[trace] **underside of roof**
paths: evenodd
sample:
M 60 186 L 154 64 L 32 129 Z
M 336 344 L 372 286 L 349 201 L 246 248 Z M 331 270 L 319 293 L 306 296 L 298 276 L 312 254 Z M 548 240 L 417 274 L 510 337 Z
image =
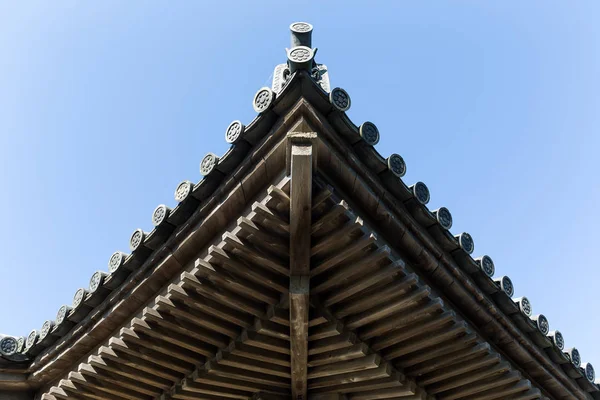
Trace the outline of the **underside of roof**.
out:
M 55 321 L 48 321 L 25 339 L 1 338 L 0 394 L 26 390 L 45 400 L 68 399 L 295 399 L 593 399 L 600 398 L 591 364 L 583 364 L 575 348 L 565 351 L 561 333 L 549 330 L 548 321 L 541 315 L 533 316 L 527 298 L 513 298 L 514 288 L 508 277 L 495 278 L 491 257 L 472 258 L 473 240 L 468 234 L 451 235 L 452 217 L 447 209 L 428 210 L 429 192 L 425 184 L 405 185 L 402 180 L 406 166 L 398 154 L 384 159 L 374 148 L 380 134 L 371 122 L 356 126 L 344 113 L 350 106 L 350 95 L 338 88 L 330 90 L 327 68 L 315 62 L 310 43 L 310 24 L 292 24 L 292 48 L 288 53 L 288 64 L 276 68 L 273 87 L 260 89 L 253 102 L 259 116 L 247 126 L 236 120 L 227 129 L 226 138 L 233 146 L 222 158 L 210 153 L 200 163 L 204 179 L 195 184 L 184 180 L 175 191 L 176 207 L 159 206 L 153 214 L 153 232 L 134 231 L 130 241 L 131 254 L 114 253 L 109 262 L 109 273 L 95 272 L 87 289 L 77 290 L 73 305 L 61 307 Z

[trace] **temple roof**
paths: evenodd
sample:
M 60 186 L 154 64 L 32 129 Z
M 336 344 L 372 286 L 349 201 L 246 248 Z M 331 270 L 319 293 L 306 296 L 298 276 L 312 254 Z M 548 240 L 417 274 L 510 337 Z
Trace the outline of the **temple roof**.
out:
M 430 191 L 423 182 L 408 184 L 403 181 L 406 165 L 402 156 L 395 154 L 385 157 L 375 149 L 380 134 L 375 124 L 367 121 L 357 125 L 345 113 L 351 106 L 350 94 L 338 87 L 331 89 L 327 67 L 316 62 L 311 39 L 312 25 L 294 22 L 291 26 L 292 38 L 286 62 L 275 67 L 272 86 L 259 89 L 252 100 L 257 116 L 247 125 L 236 119 L 225 130 L 225 139 L 232 147 L 222 156 L 207 152 L 199 165 L 202 178 L 197 182 L 183 181 L 175 187 L 173 207 L 162 204 L 156 207 L 151 217 L 154 228 L 150 233 L 136 228 L 129 240 L 130 253 L 116 252 L 109 257 L 106 270 L 93 273 L 88 287 L 76 289 L 72 304 L 60 306 L 55 319 L 43 322 L 26 336 L 0 335 L 0 368 L 27 371 L 31 387 L 40 387 L 54 381 L 71 362 L 61 363 L 56 359 L 77 360 L 95 348 L 114 328 L 122 325 L 182 268 L 179 262 L 197 250 L 199 239 L 188 239 L 200 226 L 218 234 L 228 224 L 213 213 L 216 206 L 228 202 L 249 202 L 257 181 L 274 181 L 276 172 L 273 150 L 293 126 L 304 133 L 313 132 L 315 125 L 332 134 L 326 137 L 328 145 L 345 154 L 344 162 L 357 170 L 347 178 L 337 170 L 343 163 L 318 164 L 324 179 L 314 182 L 315 196 L 322 195 L 321 208 L 314 212 L 319 219 L 334 214 L 327 228 L 313 228 L 313 232 L 354 232 L 344 246 L 351 248 L 359 242 L 397 267 L 403 259 L 374 239 L 366 228 L 391 232 L 400 226 L 411 235 L 402 233 L 402 251 L 416 253 L 409 258 L 412 270 L 387 268 L 385 273 L 396 276 L 401 281 L 391 280 L 401 291 L 401 282 L 410 282 L 423 307 L 432 307 L 442 313 L 428 324 L 445 327 L 440 336 L 461 332 L 460 339 L 480 348 L 490 362 L 501 359 L 504 372 L 515 379 L 502 385 L 515 384 L 533 399 L 565 392 L 580 398 L 600 398 L 600 390 L 591 363 L 584 361 L 575 347 L 566 348 L 563 336 L 542 313 L 534 313 L 532 303 L 508 277 L 497 271 L 490 255 L 474 256 L 474 239 L 466 232 L 452 232 L 452 215 L 446 207 L 429 210 Z M 375 323 L 360 331 L 361 345 L 371 346 L 359 365 L 380 365 L 382 357 L 391 357 L 383 341 L 372 341 L 379 329 L 385 332 L 385 321 L 339 310 L 329 315 L 326 308 L 360 291 L 374 275 L 365 274 L 344 292 L 330 293 L 328 280 L 319 281 L 310 289 L 329 294 L 321 299 L 323 306 L 311 304 L 311 316 L 318 309 L 323 322 L 322 338 L 332 337 L 325 328 L 335 330 L 335 335 L 353 337 L 355 328 Z M 186 278 L 184 285 L 170 288 L 156 311 L 144 311 L 143 317 L 125 329 L 151 333 L 146 321 L 161 318 L 160 313 L 174 306 L 169 301 L 198 286 L 197 280 L 206 273 L 199 264 Z M 252 207 L 252 212 L 274 220 L 289 231 L 289 226 L 273 217 L 274 209 L 293 201 L 288 179 L 280 186 L 271 186 L 269 203 Z M 439 384 L 440 378 L 431 376 L 420 382 L 416 374 L 408 380 L 418 387 L 442 398 L 464 398 Z M 327 375 L 320 365 L 313 353 L 311 372 L 317 380 Z M 126 340 L 122 334 L 103 351 L 108 356 Z M 252 221 L 238 221 L 236 228 L 243 232 L 253 228 Z M 359 176 L 365 183 L 364 191 L 355 183 L 341 182 Z M 291 340 L 278 326 L 270 335 Z M 223 252 L 209 251 L 211 257 L 228 257 L 229 246 Z M 393 358 L 397 368 L 417 365 Z M 72 390 L 66 383 L 51 396 Z M 372 202 L 374 210 L 365 210 L 360 201 Z M 356 217 L 370 215 L 371 221 L 357 223 Z M 293 250 L 282 247 L 273 251 L 283 254 Z M 314 139 L 303 137 L 298 141 L 313 143 Z M 183 388 L 183 383 L 171 391 L 172 395 Z M 278 352 L 276 348 L 269 356 L 276 360 Z M 396 355 L 410 350 L 395 348 Z M 337 183 L 345 190 L 329 188 Z M 346 279 L 334 274 L 328 279 Z M 317 235 L 313 239 L 318 242 L 324 238 Z M 287 318 L 281 325 L 292 324 Z

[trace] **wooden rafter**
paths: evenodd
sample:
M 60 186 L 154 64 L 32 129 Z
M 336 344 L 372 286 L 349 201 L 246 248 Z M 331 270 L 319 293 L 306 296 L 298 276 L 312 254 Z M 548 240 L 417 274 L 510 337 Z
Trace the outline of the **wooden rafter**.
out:
M 301 154 L 310 173 L 289 168 L 292 176 L 269 188 L 264 198 L 254 203 L 229 231 L 185 272 L 113 338 L 46 394 L 46 400 L 64 399 L 193 400 L 209 398 L 265 399 L 294 397 L 313 400 L 344 399 L 402 398 L 423 400 L 434 396 L 441 399 L 539 399 L 540 392 L 496 353 L 451 310 L 433 288 L 422 281 L 407 260 L 397 256 L 390 244 L 378 238 L 366 222 L 316 176 L 308 194 L 295 196 L 295 177 L 312 180 L 313 169 L 305 147 L 298 152 L 290 151 L 290 163 Z M 292 240 L 301 232 L 308 232 L 303 255 L 299 252 L 302 239 Z M 295 219 L 295 208 L 306 211 L 311 215 Z
M 229 215 L 231 225 L 221 238 L 201 250 L 200 258 L 188 264 L 178 280 L 162 290 L 119 333 L 46 394 L 46 399 L 117 399 L 140 400 L 149 398 L 192 400 L 211 398 L 263 399 L 284 398 L 319 400 L 336 399 L 432 399 L 542 399 L 540 391 L 506 359 L 497 353 L 439 291 L 424 279 L 413 258 L 405 255 L 402 242 L 393 241 L 377 223 L 346 187 L 338 191 L 326 185 L 326 176 L 315 169 L 316 150 L 324 151 L 304 135 L 290 135 L 288 177 L 271 187 L 242 213 Z

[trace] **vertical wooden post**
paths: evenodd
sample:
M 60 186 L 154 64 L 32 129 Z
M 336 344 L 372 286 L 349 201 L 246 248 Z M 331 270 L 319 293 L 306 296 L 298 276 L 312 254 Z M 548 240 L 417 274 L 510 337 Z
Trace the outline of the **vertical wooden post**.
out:
M 310 266 L 312 182 L 313 164 L 313 149 L 312 140 L 315 134 L 290 134 L 289 139 L 289 148 L 288 170 L 291 176 L 290 199 L 290 286 L 289 291 L 290 323 L 291 374 L 292 378 L 292 399 L 297 400 L 307 400 L 307 365 L 308 343 L 309 302 L 310 284 L 309 280 Z
M 307 400 L 307 365 L 308 343 L 309 292 L 309 280 L 308 276 L 292 276 L 290 279 L 290 290 L 289 294 L 290 300 L 290 339 L 291 361 L 292 395 L 294 400 Z

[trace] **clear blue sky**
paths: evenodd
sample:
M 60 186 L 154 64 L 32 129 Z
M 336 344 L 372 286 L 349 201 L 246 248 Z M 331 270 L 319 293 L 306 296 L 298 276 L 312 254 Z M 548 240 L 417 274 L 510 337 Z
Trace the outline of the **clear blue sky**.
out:
M 408 164 L 407 183 L 423 180 L 432 192 L 431 208 L 446 206 L 454 213 L 454 232 L 469 231 L 475 239 L 475 255 L 488 254 L 495 260 L 497 271 L 514 279 L 517 295 L 530 297 L 535 313 L 545 313 L 553 329 L 562 330 L 568 346 L 578 346 L 584 360 L 600 365 L 598 302 L 600 219 L 600 179 L 598 175 L 598 149 L 600 145 L 600 8 L 597 2 L 520 1 L 390 2 L 369 1 L 367 7 L 332 1 L 212 2 L 188 1 L 164 2 L 17 2 L 3 1 L 0 5 L 0 206 L 3 214 L 0 232 L 0 332 L 23 336 L 53 318 L 61 304 L 70 304 L 77 287 L 87 286 L 93 271 L 107 269 L 107 260 L 115 250 L 128 250 L 128 238 L 135 228 L 151 229 L 151 211 L 160 203 L 174 205 L 173 191 L 180 180 L 199 181 L 199 162 L 206 152 L 225 153 L 224 129 L 235 118 L 248 123 L 255 115 L 250 102 L 256 90 L 268 83 L 274 66 L 285 61 L 289 23 L 302 19 L 314 24 L 313 44 L 320 49 L 316 59 L 329 66 L 332 85 L 345 88 L 352 96 L 351 118 L 358 123 L 369 119 L 377 124 L 383 137 L 377 147 L 383 155 L 399 152 Z

